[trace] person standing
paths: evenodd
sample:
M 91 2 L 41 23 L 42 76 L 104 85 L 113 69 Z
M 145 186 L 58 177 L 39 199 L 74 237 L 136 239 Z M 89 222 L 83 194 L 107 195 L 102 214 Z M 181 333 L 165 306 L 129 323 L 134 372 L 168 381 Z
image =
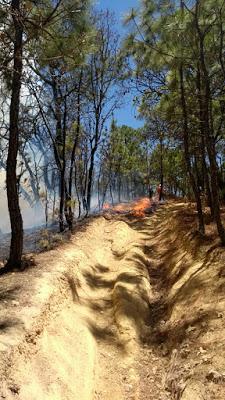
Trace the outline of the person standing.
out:
M 163 200 L 162 199 L 162 186 L 160 183 L 157 188 L 158 198 L 159 201 Z

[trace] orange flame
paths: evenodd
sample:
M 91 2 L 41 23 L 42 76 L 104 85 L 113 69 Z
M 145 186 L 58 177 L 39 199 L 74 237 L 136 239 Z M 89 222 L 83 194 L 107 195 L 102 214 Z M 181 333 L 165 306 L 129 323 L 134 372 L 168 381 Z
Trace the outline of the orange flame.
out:
M 131 209 L 132 214 L 138 217 L 144 217 L 145 215 L 145 211 L 151 207 L 151 202 L 149 198 L 143 198 L 134 203 L 132 210 Z
M 116 205 L 113 209 L 118 212 L 123 212 L 123 211 L 125 212 L 129 210 L 129 205 L 125 203 L 121 203 L 121 204 Z
M 105 203 L 103 206 L 103 210 L 107 210 L 111 208 L 110 204 L 109 203 Z
M 145 197 L 147 198 L 143 198 L 131 203 L 121 203 L 114 206 L 110 206 L 110 204 L 106 203 L 104 204 L 103 209 L 104 210 L 112 210 L 112 212 L 124 213 L 122 212 L 129 213 L 137 217 L 144 217 L 145 215 L 146 210 L 150 208 L 152 204 L 149 198 Z

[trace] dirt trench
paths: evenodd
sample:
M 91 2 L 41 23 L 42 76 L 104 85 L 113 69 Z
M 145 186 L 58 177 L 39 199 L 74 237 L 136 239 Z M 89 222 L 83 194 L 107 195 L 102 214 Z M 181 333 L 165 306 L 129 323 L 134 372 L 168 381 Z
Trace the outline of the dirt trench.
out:
M 93 220 L 84 232 L 79 233 L 70 243 L 56 250 L 41 254 L 37 258 L 38 265 L 25 272 L 12 274 L 1 278 L 0 339 L 1 362 L 0 367 L 1 385 L 0 394 L 2 399 L 85 400 L 140 399 L 140 386 L 137 360 L 142 340 L 149 321 L 149 301 L 153 295 L 146 266 L 148 262 L 144 252 L 146 246 L 144 234 L 138 231 L 138 227 L 119 220 L 110 220 L 100 217 Z
M 225 276 L 223 272 L 225 253 L 216 240 L 198 238 L 192 229 L 195 225 L 195 213 L 184 204 L 171 203 L 160 208 L 153 214 L 142 218 L 126 215 L 107 215 L 94 218 L 72 237 L 70 243 L 36 257 L 37 265 L 24 272 L 0 277 L 0 399 L 17 400 L 213 400 L 223 400 L 225 396 L 225 351 L 224 338 L 225 320 L 224 315 L 225 303 L 224 296 Z

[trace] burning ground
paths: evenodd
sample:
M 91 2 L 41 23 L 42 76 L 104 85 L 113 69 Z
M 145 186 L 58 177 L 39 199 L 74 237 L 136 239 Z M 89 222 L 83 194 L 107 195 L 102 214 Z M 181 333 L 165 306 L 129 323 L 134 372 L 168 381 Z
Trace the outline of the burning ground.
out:
M 145 197 L 134 201 L 132 202 L 126 202 L 113 205 L 106 203 L 103 206 L 103 213 L 105 214 L 109 213 L 110 214 L 122 214 L 129 215 L 132 217 L 140 217 L 138 218 L 144 217 L 151 213 L 155 210 L 157 203 L 157 199 L 155 198 L 151 200 L 149 198 Z
M 68 242 L 55 249 L 36 256 L 36 265 L 24 272 L 10 274 L 0 278 L 0 348 L 1 354 L 0 371 L 1 381 L 0 398 L 28 400 L 38 399 L 49 400 L 157 400 L 176 399 L 189 400 L 216 399 L 221 400 L 225 398 L 225 346 L 224 341 L 225 315 L 224 292 L 225 282 L 224 269 L 225 253 L 216 238 L 213 225 L 209 223 L 207 240 L 196 234 L 196 216 L 192 207 L 182 203 L 169 203 L 152 212 L 152 205 L 147 198 L 137 202 L 106 209 L 102 215 L 93 217 L 80 227 Z

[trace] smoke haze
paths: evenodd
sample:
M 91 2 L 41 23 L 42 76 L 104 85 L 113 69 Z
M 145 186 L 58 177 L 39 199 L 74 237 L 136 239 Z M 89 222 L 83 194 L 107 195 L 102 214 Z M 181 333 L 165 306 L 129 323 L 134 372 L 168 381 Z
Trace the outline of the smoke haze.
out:
M 20 205 L 24 223 L 24 229 L 36 227 L 42 225 L 45 221 L 45 216 L 43 207 L 40 203 L 32 208 L 21 196 L 20 198 Z M 0 233 L 7 233 L 11 231 L 10 227 L 10 223 L 8 210 L 5 183 L 5 172 L 1 171 L 0 174 Z

